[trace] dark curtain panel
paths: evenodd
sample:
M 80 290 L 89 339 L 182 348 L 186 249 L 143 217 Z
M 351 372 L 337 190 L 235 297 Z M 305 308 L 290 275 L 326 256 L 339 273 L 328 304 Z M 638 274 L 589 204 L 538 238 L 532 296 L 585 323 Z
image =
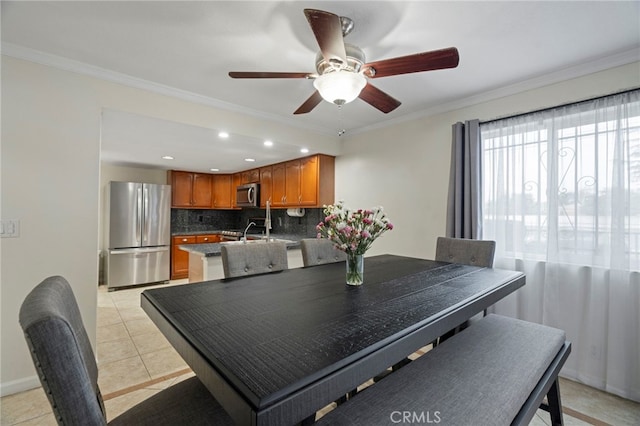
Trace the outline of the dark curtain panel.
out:
M 455 123 L 452 127 L 453 132 L 451 164 L 448 199 L 446 236 L 458 238 L 482 239 L 482 199 L 481 194 L 482 180 L 482 154 L 478 119 L 468 121 Z

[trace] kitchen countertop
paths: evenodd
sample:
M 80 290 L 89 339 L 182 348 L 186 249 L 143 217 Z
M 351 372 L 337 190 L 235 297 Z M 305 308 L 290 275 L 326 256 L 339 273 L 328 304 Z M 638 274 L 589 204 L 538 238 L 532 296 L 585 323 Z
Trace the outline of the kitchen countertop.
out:
M 195 244 L 179 245 L 178 248 L 188 252 L 202 255 L 206 257 L 216 256 L 220 256 L 221 247 L 222 243 L 206 243 L 204 244 Z M 304 238 L 314 238 L 312 237 L 306 237 L 298 235 L 276 234 L 271 234 L 270 237 L 275 239 L 291 241 L 286 244 L 288 250 L 292 249 L 296 249 L 300 247 L 300 240 Z M 195 234 L 185 234 L 182 235 L 197 235 Z M 207 234 L 211 234 L 213 232 L 207 232 Z
M 171 236 L 179 236 L 206 235 L 213 235 L 220 234 L 224 231 L 222 230 L 210 230 L 206 231 L 196 231 L 186 232 L 188 231 L 182 232 L 173 232 L 172 231 Z

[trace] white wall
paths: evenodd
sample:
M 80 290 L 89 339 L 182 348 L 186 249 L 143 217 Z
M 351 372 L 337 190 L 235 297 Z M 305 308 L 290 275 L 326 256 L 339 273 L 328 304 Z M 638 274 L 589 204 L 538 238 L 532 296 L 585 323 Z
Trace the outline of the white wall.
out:
M 63 275 L 70 281 L 79 304 L 82 316 L 91 340 L 95 346 L 96 326 L 99 240 L 101 232 L 99 224 L 101 184 L 99 172 L 100 116 L 104 107 L 203 127 L 237 129 L 250 137 L 265 132 L 280 140 L 306 140 L 311 150 L 323 147 L 338 150 L 337 139 L 313 135 L 296 128 L 120 85 L 25 61 L 2 56 L 2 101 L 1 216 L 3 220 L 16 219 L 22 221 L 20 238 L 3 238 L 0 262 L 2 272 L 0 286 L 0 394 L 4 395 L 39 385 L 18 321 L 19 307 L 27 293 L 44 278 L 51 275 Z M 113 171 L 105 168 L 103 178 Z
M 446 234 L 446 211 L 452 131 L 451 127 L 455 122 L 477 118 L 482 121 L 586 99 L 640 86 L 640 61 L 632 64 L 585 76 L 430 117 L 407 122 L 390 127 L 352 136 L 345 140 L 341 156 L 336 160 L 336 200 L 344 200 L 349 207 L 362 208 L 382 205 L 395 227 L 374 243 L 368 255 L 386 253 L 399 254 L 432 259 L 435 254 L 435 241 L 438 236 Z

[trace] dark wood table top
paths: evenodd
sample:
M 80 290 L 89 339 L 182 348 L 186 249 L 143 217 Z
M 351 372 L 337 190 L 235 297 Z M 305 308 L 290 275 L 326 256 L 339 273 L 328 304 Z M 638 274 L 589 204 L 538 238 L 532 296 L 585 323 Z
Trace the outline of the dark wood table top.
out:
M 525 284 L 524 275 L 518 272 L 448 263 L 390 255 L 365 258 L 364 285 L 355 287 L 345 285 L 345 262 L 230 280 L 223 280 L 146 290 L 142 294 L 142 306 L 213 394 L 240 424 L 291 424 L 297 422 L 474 315 Z

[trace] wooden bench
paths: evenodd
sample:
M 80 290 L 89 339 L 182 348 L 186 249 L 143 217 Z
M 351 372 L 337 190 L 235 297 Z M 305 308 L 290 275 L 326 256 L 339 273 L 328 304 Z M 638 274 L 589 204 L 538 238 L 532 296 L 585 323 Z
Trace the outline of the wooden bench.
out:
M 430 423 L 442 425 L 528 425 L 539 407 L 550 412 L 552 424 L 561 425 L 563 421 L 558 382 L 558 374 L 570 352 L 571 344 L 566 340 L 564 331 L 541 325 L 496 315 L 489 315 L 409 364 L 361 392 L 320 419 L 318 425 L 368 425 L 421 424 Z M 546 394 L 548 403 L 542 404 Z

